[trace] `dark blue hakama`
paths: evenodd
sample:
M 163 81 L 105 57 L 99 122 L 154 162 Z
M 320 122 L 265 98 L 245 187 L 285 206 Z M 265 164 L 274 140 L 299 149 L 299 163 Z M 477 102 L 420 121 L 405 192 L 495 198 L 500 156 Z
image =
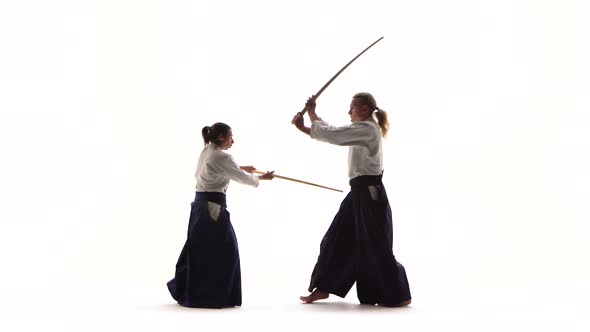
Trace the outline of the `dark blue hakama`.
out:
M 344 298 L 356 281 L 357 287 L 357 295 L 361 304 L 380 304 L 386 306 L 394 306 L 411 299 L 409 285 L 404 267 L 396 259 L 392 251 L 393 237 L 391 210 L 381 176 L 359 176 L 350 180 L 351 190 L 341 204 L 340 208 L 322 241 L 320 247 L 320 253 L 312 274 L 309 290 L 311 293 L 316 288 Z
M 230 215 L 226 208 L 226 197 L 224 193 L 210 192 L 197 192 L 191 208 L 187 238 L 177 263 L 175 277 L 166 284 L 172 296 L 180 305 L 188 307 L 211 308 L 218 308 L 240 306 L 242 302 L 241 293 L 241 274 L 238 244 L 233 227 L 230 221 Z M 220 213 L 217 222 L 212 219 L 209 212 L 208 201 L 221 205 Z

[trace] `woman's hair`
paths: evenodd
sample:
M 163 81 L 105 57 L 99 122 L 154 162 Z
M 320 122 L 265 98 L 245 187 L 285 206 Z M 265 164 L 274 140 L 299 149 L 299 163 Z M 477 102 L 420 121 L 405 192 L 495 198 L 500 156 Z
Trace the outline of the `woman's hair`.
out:
M 227 124 L 219 122 L 211 126 L 207 126 L 203 127 L 202 131 L 202 135 L 205 145 L 206 146 L 212 143 L 219 145 L 219 136 L 221 135 L 226 136 L 231 128 Z
M 386 112 L 378 107 L 375 99 L 370 93 L 366 92 L 361 92 L 354 95 L 353 98 L 357 98 L 361 103 L 361 105 L 367 105 L 372 113 L 374 112 L 376 119 L 377 117 L 377 122 L 381 130 L 382 136 L 386 137 L 389 128 L 389 124 Z

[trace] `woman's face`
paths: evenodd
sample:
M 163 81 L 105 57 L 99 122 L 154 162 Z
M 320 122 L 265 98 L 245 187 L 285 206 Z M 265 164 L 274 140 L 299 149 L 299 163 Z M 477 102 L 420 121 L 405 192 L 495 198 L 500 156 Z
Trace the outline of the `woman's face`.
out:
M 223 150 L 228 150 L 233 144 L 234 143 L 232 130 L 230 128 L 228 132 L 225 136 L 220 136 L 219 139 L 219 147 Z
M 367 105 L 363 105 L 361 104 L 359 99 L 357 98 L 352 98 L 351 104 L 350 105 L 350 109 L 348 113 L 349 114 L 351 118 L 351 122 L 364 121 L 368 119 L 370 117 L 371 113 Z

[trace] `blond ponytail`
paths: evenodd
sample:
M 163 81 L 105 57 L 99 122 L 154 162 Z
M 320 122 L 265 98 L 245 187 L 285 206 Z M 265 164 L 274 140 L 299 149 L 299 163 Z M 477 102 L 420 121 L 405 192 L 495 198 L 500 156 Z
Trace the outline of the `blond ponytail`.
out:
M 378 108 L 376 108 L 375 116 L 377 119 L 378 124 L 381 129 L 382 137 L 386 137 L 388 132 L 389 126 L 388 118 L 387 116 L 387 112 Z
M 378 107 L 375 99 L 370 93 L 366 92 L 361 92 L 354 95 L 353 98 L 358 98 L 361 102 L 361 104 L 369 106 L 370 109 L 377 119 L 377 122 L 381 130 L 382 137 L 386 137 L 389 128 L 389 124 L 386 112 Z

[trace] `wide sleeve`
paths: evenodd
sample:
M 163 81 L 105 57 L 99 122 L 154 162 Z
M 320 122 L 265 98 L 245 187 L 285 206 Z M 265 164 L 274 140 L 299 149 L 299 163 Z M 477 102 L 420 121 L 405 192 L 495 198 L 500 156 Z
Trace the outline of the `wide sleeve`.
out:
M 338 127 L 330 125 L 322 120 L 317 120 L 312 123 L 310 135 L 313 139 L 341 146 L 363 146 L 368 147 L 368 142 L 374 139 L 375 133 L 375 129 L 369 122 L 355 122 L 349 125 Z
M 231 155 L 224 153 L 221 157 L 217 159 L 215 165 L 221 172 L 225 176 L 231 180 L 247 185 L 255 187 L 259 186 L 259 180 L 258 176 L 249 173 L 241 169 L 237 163 L 236 163 Z

